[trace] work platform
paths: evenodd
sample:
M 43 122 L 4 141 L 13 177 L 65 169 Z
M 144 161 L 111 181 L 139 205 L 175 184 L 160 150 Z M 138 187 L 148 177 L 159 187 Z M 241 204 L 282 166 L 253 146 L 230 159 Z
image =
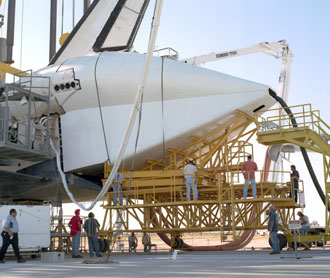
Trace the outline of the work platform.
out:
M 157 161 L 147 160 L 147 166 L 139 171 L 122 171 L 125 177 L 122 194 L 125 200 L 123 205 L 113 205 L 113 192 L 108 192 L 107 202 L 104 206 L 106 212 L 101 235 L 115 241 L 114 233 L 133 232 L 157 232 L 165 242 L 175 248 L 186 248 L 180 237 L 183 233 L 192 232 L 219 231 L 221 243 L 229 240 L 233 246 L 241 247 L 247 244 L 247 237 L 253 238 L 254 230 L 267 229 L 268 216 L 266 212 L 273 203 L 278 209 L 280 229 L 283 233 L 280 240 L 281 249 L 287 242 L 293 242 L 293 231 L 288 229 L 288 221 L 296 219 L 296 209 L 302 210 L 305 206 L 303 181 L 299 180 L 298 203 L 295 203 L 293 182 L 289 172 L 275 173 L 266 168 L 256 172 L 257 199 L 252 198 L 250 184 L 248 199 L 242 199 L 244 183 L 241 166 L 250 154 L 253 158 L 253 145 L 248 141 L 256 134 L 259 142 L 265 145 L 292 144 L 323 154 L 326 189 L 326 208 L 329 204 L 330 183 L 329 179 L 330 129 L 321 119 L 318 111 L 313 111 L 310 104 L 256 112 L 254 118 L 239 111 L 233 121 L 206 135 L 202 138 L 191 137 L 192 143 L 180 149 L 167 149 L 168 155 Z M 193 160 L 198 168 L 196 176 L 198 191 L 198 200 L 187 202 L 186 189 L 182 169 L 189 160 Z M 321 234 L 298 236 L 297 241 L 304 244 L 305 240 L 323 242 L 330 240 L 329 229 L 329 214 L 326 210 L 326 228 Z M 105 163 L 103 184 L 110 174 L 111 168 Z M 272 182 L 272 178 L 278 174 L 282 175 L 281 182 Z M 252 128 L 252 124 L 256 124 L 257 128 Z M 170 235 L 170 241 L 165 234 Z M 271 164 L 266 161 L 265 165 Z
M 281 172 L 284 178 L 282 182 L 272 182 L 270 177 L 277 173 L 267 169 L 256 172 L 257 199 L 253 199 L 251 195 L 251 185 L 249 185 L 249 194 L 247 199 L 243 199 L 244 176 L 241 170 L 241 166 L 248 156 L 253 154 L 253 146 L 249 141 L 254 135 L 257 129 L 250 124 L 255 122 L 254 118 L 237 110 L 237 116 L 233 121 L 206 135 L 202 138 L 191 137 L 191 143 L 180 149 L 168 149 L 166 157 L 157 161 L 147 160 L 147 166 L 139 171 L 122 171 L 125 177 L 122 194 L 125 200 L 123 205 L 113 205 L 114 194 L 110 191 L 107 196 L 106 212 L 102 229 L 100 235 L 114 241 L 114 233 L 133 232 L 148 232 L 170 235 L 172 247 L 182 248 L 184 244 L 177 240 L 184 233 L 193 232 L 216 231 L 220 233 L 220 242 L 226 241 L 239 242 L 241 237 L 246 237 L 246 231 L 250 231 L 251 240 L 256 229 L 267 229 L 268 218 L 266 212 L 272 203 L 279 208 L 280 219 L 283 226 L 287 225 L 288 220 L 295 217 L 295 209 L 301 209 L 305 206 L 303 197 L 304 187 L 303 182 L 299 180 L 299 191 L 297 195 L 301 196 L 297 205 L 294 200 L 293 184 L 289 172 Z M 187 202 L 186 189 L 182 168 L 189 160 L 193 160 L 196 164 L 198 171 L 196 178 L 198 190 L 198 200 Z M 113 169 L 105 163 L 103 185 Z
M 21 72 L 14 75 L 14 82 L 6 84 L 0 87 L 0 155 L 2 159 L 20 159 L 28 161 L 40 161 L 51 158 L 50 143 L 49 110 L 50 86 L 50 79 L 46 77 L 32 76 L 32 71 Z M 20 113 L 17 113 L 16 108 L 12 103 L 20 103 Z M 44 114 L 38 116 L 37 108 L 43 107 Z M 35 87 L 34 83 L 41 79 L 42 86 Z
M 256 185 L 258 198 L 253 199 L 250 191 L 247 199 L 243 199 L 243 177 L 241 172 L 226 172 L 231 178 L 235 177 L 236 181 L 231 183 L 222 181 L 223 175 L 204 172 L 204 176 L 200 171 L 196 177 L 198 189 L 198 201 L 187 201 L 186 188 L 183 177 L 182 170 L 169 170 L 165 171 L 136 171 L 132 174 L 125 173 L 122 195 L 129 201 L 123 206 L 113 206 L 113 192 L 108 193 L 109 205 L 104 205 L 105 209 L 112 211 L 109 215 L 112 223 L 113 212 L 117 211 L 116 215 L 131 215 L 140 225 L 140 229 L 130 228 L 130 222 L 127 217 L 121 219 L 123 232 L 141 231 L 163 233 L 175 232 L 221 231 L 265 229 L 267 225 L 264 218 L 264 213 L 269 205 L 263 207 L 259 204 L 274 204 L 279 208 L 303 208 L 304 204 L 295 204 L 293 196 L 293 187 L 287 183 L 263 182 L 259 179 L 264 173 L 260 171 L 256 173 L 257 179 Z M 301 180 L 300 185 L 300 192 L 303 193 L 303 184 Z M 287 180 L 290 180 L 290 173 L 287 171 Z
M 325 197 L 323 201 L 325 205 L 325 231 L 317 235 L 308 235 L 300 236 L 299 241 L 305 241 L 320 240 L 325 241 L 330 240 L 330 216 L 329 212 L 330 188 L 330 146 L 328 143 L 330 139 L 330 126 L 322 120 L 318 110 L 313 110 L 310 104 L 304 104 L 293 106 L 259 111 L 255 113 L 255 118 L 257 125 L 257 138 L 258 142 L 267 145 L 292 144 L 300 147 L 302 151 L 305 149 L 313 151 L 322 154 L 323 158 L 325 191 Z M 292 235 L 288 234 L 287 237 L 290 241 L 294 240 Z

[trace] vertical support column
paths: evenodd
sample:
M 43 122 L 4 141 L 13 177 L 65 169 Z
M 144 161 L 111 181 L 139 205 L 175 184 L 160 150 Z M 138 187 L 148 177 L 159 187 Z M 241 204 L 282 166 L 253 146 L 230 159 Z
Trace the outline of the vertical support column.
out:
M 230 180 L 231 196 L 231 215 L 232 231 L 233 241 L 235 241 L 237 237 L 236 234 L 236 230 L 235 213 L 235 192 L 234 188 L 233 173 L 231 172 L 229 172 L 230 176 Z
M 144 224 L 145 228 L 150 228 L 151 223 L 150 212 L 150 207 L 145 207 L 144 210 Z
M 323 154 L 324 175 L 325 185 L 325 234 L 329 234 L 330 230 L 330 216 L 329 212 L 330 196 L 330 158 Z
M 58 203 L 59 209 L 59 213 L 58 224 L 59 228 L 58 231 L 60 235 L 63 233 L 63 212 L 62 203 L 60 203 L 62 202 Z M 61 235 L 59 238 L 59 247 L 58 245 L 59 250 L 63 250 L 63 238 Z
M 52 222 L 54 226 L 51 228 L 56 228 L 52 231 L 56 234 L 53 235 L 54 239 L 54 244 L 50 244 L 52 249 L 56 248 L 56 238 L 58 238 L 58 241 L 57 250 L 63 251 L 63 232 L 66 232 L 64 227 L 63 220 L 63 214 L 62 203 L 56 201 L 51 203 L 52 211 Z M 55 226 L 55 225 L 57 219 L 57 226 Z M 55 210 L 55 214 L 54 212 Z
M 49 54 L 49 62 L 55 54 L 56 52 L 56 32 L 57 14 L 57 0 L 51 0 L 50 11 L 50 35 Z
M 13 59 L 12 59 L 14 40 L 15 20 L 15 12 L 16 0 L 12 0 L 8 1 L 8 17 L 7 28 L 7 57 L 5 63 L 10 64 L 14 63 Z
M 4 62 L 6 59 L 7 46 L 6 45 L 6 39 L 1 37 L 0 40 L 0 62 Z M 4 85 L 5 83 L 5 73 L 0 73 L 4 75 L 1 76 L 0 74 L 0 85 Z
M 90 5 L 90 0 L 84 0 L 84 12 L 85 14 Z
M 222 191 L 221 174 L 219 173 L 216 175 L 217 179 L 218 195 L 218 199 L 220 222 L 220 241 L 223 242 L 224 240 L 224 229 L 225 221 L 224 210 L 222 204 Z

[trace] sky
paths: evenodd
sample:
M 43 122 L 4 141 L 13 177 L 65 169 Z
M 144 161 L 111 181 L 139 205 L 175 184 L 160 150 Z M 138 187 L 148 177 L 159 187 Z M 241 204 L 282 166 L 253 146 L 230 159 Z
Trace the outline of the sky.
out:
M 322 119 L 330 125 L 330 112 L 329 105 L 330 91 L 329 74 L 330 56 L 329 52 L 330 46 L 329 28 L 330 24 L 330 0 L 279 0 L 275 1 L 255 0 L 205 0 L 201 1 L 193 0 L 164 0 L 162 15 L 155 48 L 171 47 L 179 52 L 179 57 L 184 58 L 209 53 L 236 49 L 253 45 L 260 42 L 273 42 L 281 40 L 287 41 L 294 55 L 292 66 L 288 105 L 311 103 L 314 110 L 320 110 Z M 49 48 L 49 1 L 43 0 L 28 1 L 24 0 L 16 0 L 16 28 L 14 54 L 15 66 L 24 69 L 38 69 L 47 65 Z M 281 61 L 261 53 L 207 63 L 205 67 L 221 72 L 268 85 L 277 91 Z M 285 165 L 295 164 L 305 184 L 306 198 L 306 207 L 305 212 L 310 218 L 324 225 L 324 209 L 311 181 L 307 170 L 304 164 L 300 153 L 295 153 Z M 147 11 L 134 45 L 134 49 L 142 53 L 146 51 L 150 29 L 150 24 L 155 0 L 151 0 Z M 65 0 L 63 27 L 64 32 L 69 32 L 72 28 L 72 0 Z M 311 154 L 312 162 L 320 182 L 324 187 L 321 155 Z M 75 24 L 82 15 L 82 6 L 83 0 L 75 0 Z M 255 158 L 261 169 L 263 158 L 264 146 L 255 146 L 255 152 L 259 154 Z M 61 10 L 62 1 L 58 1 L 58 20 L 57 31 L 59 37 L 62 29 Z M 23 35 L 21 40 L 22 20 L 22 7 L 23 5 Z M 7 6 L 9 0 L 4 0 L 2 10 Z M 0 35 L 5 36 L 5 27 L 2 27 Z

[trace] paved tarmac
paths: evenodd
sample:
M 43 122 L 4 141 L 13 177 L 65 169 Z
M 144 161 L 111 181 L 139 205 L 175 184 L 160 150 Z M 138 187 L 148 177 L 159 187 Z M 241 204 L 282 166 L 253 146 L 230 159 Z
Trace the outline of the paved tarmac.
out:
M 19 278 L 57 277 L 61 278 L 78 277 L 82 277 L 86 278 L 93 277 L 155 277 L 159 278 L 166 277 L 273 277 L 330 277 L 330 250 L 299 251 L 298 255 L 304 257 L 296 260 L 294 252 L 284 251 L 279 255 L 269 255 L 269 251 L 241 251 L 219 252 L 179 252 L 176 260 L 169 260 L 168 254 L 164 252 L 160 253 L 145 254 L 141 253 L 134 254 L 124 253 L 114 253 L 110 259 L 118 263 L 98 264 L 82 264 L 83 259 L 72 259 L 68 255 L 63 263 L 47 263 L 41 262 L 39 258 L 29 260 L 23 264 L 18 264 L 13 260 L 7 260 L 5 264 L 0 265 L 0 277 L 8 278 L 21 277 Z M 85 254 L 84 259 L 90 259 Z

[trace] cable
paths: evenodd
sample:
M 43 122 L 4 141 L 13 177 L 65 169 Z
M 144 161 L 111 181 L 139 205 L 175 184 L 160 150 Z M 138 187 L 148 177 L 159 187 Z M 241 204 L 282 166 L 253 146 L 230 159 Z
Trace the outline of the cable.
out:
M 161 71 L 161 95 L 162 113 L 162 131 L 163 155 L 163 170 L 165 170 L 165 133 L 164 116 L 164 85 L 163 81 L 164 75 L 164 57 L 160 57 L 162 58 Z
M 140 96 L 139 95 L 139 93 L 136 98 L 136 108 L 135 112 L 139 111 L 138 127 L 134 150 L 132 163 L 131 167 L 129 180 L 126 195 L 126 205 L 129 196 L 132 179 L 134 168 L 135 159 L 137 147 L 140 131 L 142 115 L 143 94 L 144 92 L 144 85 L 146 81 L 145 77 L 146 77 L 145 73 L 147 74 L 149 70 L 149 66 L 147 69 L 145 63 L 143 76 L 141 85 L 139 85 Z M 154 14 L 153 16 L 152 27 L 149 36 L 149 42 L 147 55 L 146 59 L 146 63 L 151 63 L 151 59 L 154 48 L 155 41 L 158 28 L 161 9 L 163 0 L 158 0 L 155 4 Z M 140 101 L 138 103 L 138 98 L 139 96 L 140 97 Z M 137 106 L 139 103 L 139 109 Z M 143 83 L 143 88 L 142 86 Z
M 99 109 L 101 121 L 103 133 L 105 144 L 107 155 L 108 160 L 108 164 L 109 166 L 111 162 L 109 153 L 107 141 L 105 129 L 104 123 L 102 110 L 100 98 L 99 91 L 99 89 L 96 74 L 96 70 L 98 62 L 100 58 L 103 53 L 104 52 L 100 52 L 95 63 L 94 70 L 94 77 L 96 90 L 98 102 Z
M 138 124 L 137 133 L 136 137 L 134 150 L 132 162 L 130 172 L 129 180 L 127 188 L 126 197 L 126 205 L 130 192 L 131 185 L 133 173 L 134 171 L 135 159 L 137 148 L 140 133 L 142 116 L 143 93 L 141 96 L 139 112 Z

